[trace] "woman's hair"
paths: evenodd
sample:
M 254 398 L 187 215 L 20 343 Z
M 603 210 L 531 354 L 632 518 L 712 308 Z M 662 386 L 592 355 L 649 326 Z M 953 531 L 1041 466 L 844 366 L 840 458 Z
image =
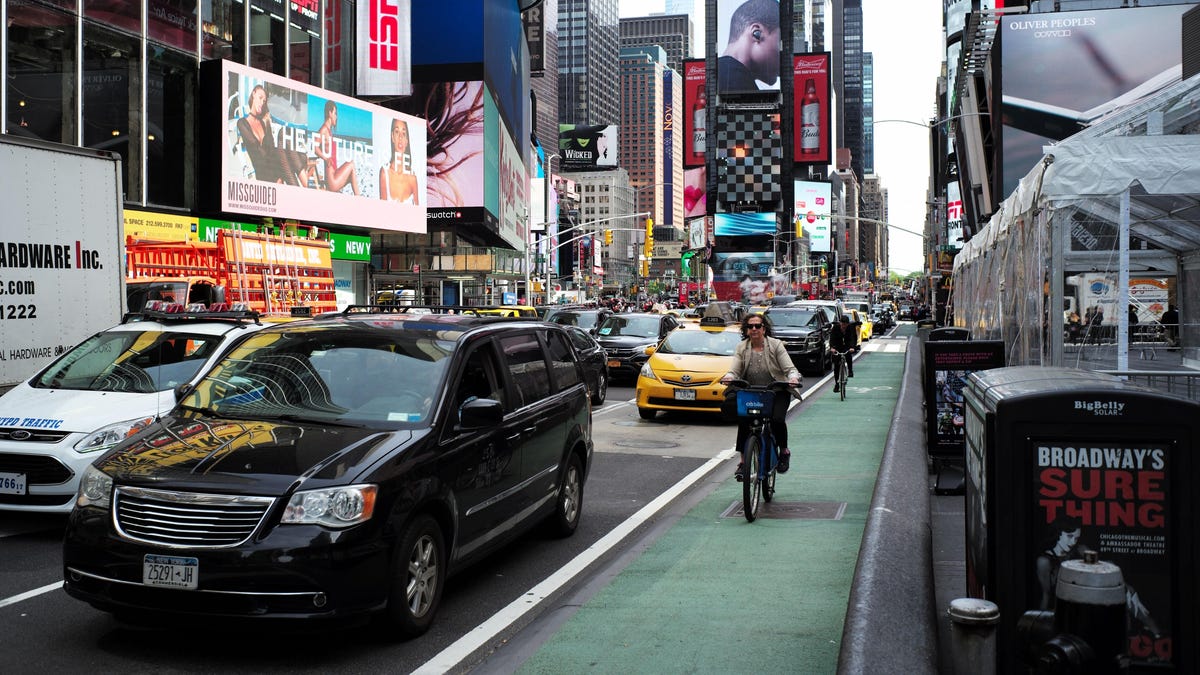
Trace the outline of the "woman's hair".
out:
M 336 109 L 336 103 L 331 100 L 326 100 L 324 107 L 324 116 L 327 120 Z
M 740 330 L 743 339 L 748 338 L 748 330 L 746 326 L 746 322 L 755 317 L 756 317 L 762 321 L 764 325 L 764 337 L 773 337 L 773 328 L 771 323 L 764 314 L 756 312 L 747 314 L 743 317 Z

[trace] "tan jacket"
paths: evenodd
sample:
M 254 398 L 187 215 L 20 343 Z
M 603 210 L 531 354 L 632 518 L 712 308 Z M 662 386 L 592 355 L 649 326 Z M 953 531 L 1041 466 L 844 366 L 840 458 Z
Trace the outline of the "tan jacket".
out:
M 793 378 L 800 380 L 801 376 L 788 355 L 784 344 L 781 340 L 771 337 L 765 337 L 765 350 L 768 355 L 768 368 L 775 381 L 787 381 Z M 732 366 L 729 375 L 736 379 L 743 379 L 746 361 L 751 348 L 751 340 L 743 339 L 736 347 Z

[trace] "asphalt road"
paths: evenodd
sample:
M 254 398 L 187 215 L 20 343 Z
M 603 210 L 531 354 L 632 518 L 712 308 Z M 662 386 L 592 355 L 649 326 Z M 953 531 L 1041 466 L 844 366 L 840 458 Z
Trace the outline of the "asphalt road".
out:
M 736 428 L 702 416 L 662 416 L 653 422 L 638 419 L 630 383 L 610 388 L 607 402 L 594 411 L 595 462 L 586 487 L 583 521 L 574 536 L 566 540 L 549 539 L 539 534 L 529 534 L 493 556 L 449 580 L 436 623 L 427 635 L 405 643 L 388 642 L 360 628 L 298 632 L 255 627 L 211 625 L 156 626 L 150 629 L 129 627 L 65 594 L 61 589 L 61 538 L 65 519 L 0 512 L 0 646 L 4 672 L 242 673 L 301 672 L 412 672 L 433 661 L 462 657 L 451 670 L 466 671 L 535 620 L 554 602 L 530 603 L 531 609 L 514 614 L 512 607 L 546 580 L 564 578 L 563 568 L 664 492 L 733 443 Z M 657 515 L 640 522 L 612 548 L 595 557 L 583 571 L 568 578 L 547 600 L 585 586 L 656 527 Z M 475 641 L 464 651 L 460 638 L 470 635 Z M 487 624 L 488 634 L 475 628 Z

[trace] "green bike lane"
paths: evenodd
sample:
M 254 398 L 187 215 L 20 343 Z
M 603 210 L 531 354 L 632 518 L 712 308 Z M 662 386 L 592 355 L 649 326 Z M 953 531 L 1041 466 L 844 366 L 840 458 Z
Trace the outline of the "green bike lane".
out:
M 774 502 L 763 505 L 758 520 L 749 524 L 740 513 L 742 485 L 733 479 L 734 459 L 720 466 L 710 480 L 719 484 L 601 590 L 586 601 L 517 671 L 521 673 L 551 674 L 586 671 L 600 673 L 740 673 L 761 672 L 832 673 L 836 671 L 847 604 L 864 529 L 903 374 L 907 329 L 894 339 L 876 338 L 857 362 L 846 400 L 840 401 L 829 383 L 805 392 L 806 402 L 789 417 L 789 437 L 793 455 L 790 473 L 779 476 Z M 773 517 L 788 514 L 808 517 Z

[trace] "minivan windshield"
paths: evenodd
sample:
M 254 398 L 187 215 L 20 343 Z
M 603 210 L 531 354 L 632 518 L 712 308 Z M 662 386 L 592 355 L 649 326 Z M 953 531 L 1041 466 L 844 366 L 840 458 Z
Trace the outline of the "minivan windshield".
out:
M 269 331 L 255 334 L 225 356 L 180 404 L 215 415 L 235 417 L 304 419 L 313 421 L 394 423 L 398 426 L 426 426 L 429 421 L 455 343 L 423 333 L 409 335 L 312 327 L 281 332 Z
M 818 313 L 823 311 L 814 307 L 806 309 L 791 309 L 767 312 L 767 316 L 773 327 L 780 328 L 807 327 L 819 327 Z
M 606 318 L 597 331 L 600 337 L 627 336 L 654 338 L 659 336 L 661 321 L 657 315 L 616 315 Z

